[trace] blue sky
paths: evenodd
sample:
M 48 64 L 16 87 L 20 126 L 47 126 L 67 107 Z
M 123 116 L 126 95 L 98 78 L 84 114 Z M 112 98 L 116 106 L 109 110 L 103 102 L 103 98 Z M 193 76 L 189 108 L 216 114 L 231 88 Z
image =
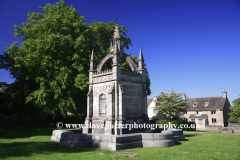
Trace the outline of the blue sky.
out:
M 116 17 L 116 6 L 118 6 L 118 23 L 129 29 L 128 35 L 132 40 L 133 45 L 126 52 L 138 57 L 140 46 L 142 46 L 143 54 L 151 79 L 151 87 L 152 93 L 150 97 L 156 96 L 173 88 L 176 93 L 185 92 L 188 98 L 222 96 L 222 89 L 226 90 L 230 102 L 239 97 L 240 91 L 240 62 L 240 0 L 234 0 L 147 0 L 120 0 L 83 0 L 65 0 L 65 3 L 74 7 L 80 15 L 85 17 L 87 23 L 91 23 L 95 20 L 104 22 L 115 21 Z M 53 4 L 60 0 L 26 0 L 22 1 L 16 0 L 0 0 L 0 54 L 4 53 L 4 47 L 8 47 L 15 41 L 20 41 L 22 40 L 14 37 L 14 24 L 20 25 L 27 20 L 27 13 L 32 12 L 43 12 L 38 6 L 44 6 L 48 3 Z M 8 71 L 0 70 L 0 81 L 10 83 L 14 81 L 10 76 Z

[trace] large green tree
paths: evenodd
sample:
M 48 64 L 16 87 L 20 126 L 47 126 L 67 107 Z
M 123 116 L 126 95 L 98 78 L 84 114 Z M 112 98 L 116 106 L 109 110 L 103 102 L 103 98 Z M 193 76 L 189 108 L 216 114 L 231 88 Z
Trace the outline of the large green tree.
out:
M 113 22 L 104 23 L 95 21 L 91 24 L 85 23 L 85 19 L 77 13 L 75 8 L 67 6 L 62 0 L 55 5 L 48 4 L 44 7 L 40 7 L 45 13 L 28 13 L 28 18 L 26 23 L 22 23 L 23 27 L 14 25 L 15 31 L 15 36 L 24 40 L 19 46 L 18 42 L 14 42 L 10 47 L 6 47 L 4 55 L 0 55 L 0 69 L 9 70 L 13 78 L 17 78 L 15 82 L 8 86 L 8 91 L 15 94 L 8 106 L 9 110 L 40 109 L 48 113 L 53 110 L 62 114 L 68 111 L 75 113 L 85 113 L 86 109 L 86 96 L 88 89 L 88 78 L 89 62 L 92 48 L 94 47 L 97 63 L 110 52 L 109 45 L 112 38 L 115 26 Z M 127 29 L 123 26 L 119 26 L 121 38 L 124 42 L 124 46 L 127 50 L 131 44 L 131 39 L 126 36 Z M 148 86 L 147 90 L 150 92 L 150 80 L 147 73 Z M 136 61 L 136 57 L 130 57 Z
M 171 118 L 172 119 L 174 115 L 178 115 L 182 112 L 186 110 L 188 106 L 187 105 L 185 101 L 185 100 L 182 99 L 182 94 L 180 93 L 175 93 L 175 90 L 174 92 L 173 89 L 170 91 L 167 92 L 169 93 L 161 92 L 161 93 L 158 97 L 157 95 L 156 109 L 161 113 L 165 115 L 166 115 L 167 118 Z
M 228 114 L 230 115 L 229 122 L 231 122 L 240 123 L 240 98 L 235 99 L 232 103 L 233 103 L 233 105 L 232 107 L 230 107 L 231 112 Z

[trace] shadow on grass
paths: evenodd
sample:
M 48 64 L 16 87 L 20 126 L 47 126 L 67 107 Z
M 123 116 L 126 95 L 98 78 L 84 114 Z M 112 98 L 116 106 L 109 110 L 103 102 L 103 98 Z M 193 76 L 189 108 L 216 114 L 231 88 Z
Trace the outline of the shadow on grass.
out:
M 60 148 L 59 143 L 55 142 L 16 142 L 12 143 L 0 143 L 0 159 L 4 159 L 12 157 L 26 157 L 36 155 L 40 155 L 38 154 L 44 155 L 42 154 L 48 155 L 54 153 L 72 153 L 89 152 L 97 150 L 97 148 L 73 148 L 61 147 Z
M 178 141 L 179 142 L 175 142 L 175 145 L 181 145 L 182 143 Z
M 48 125 L 36 125 L 18 126 L 14 126 L 0 127 L 1 133 L 0 131 L 0 135 L 1 139 L 6 139 L 23 138 L 27 138 L 35 136 L 50 136 L 52 135 L 52 131 L 58 128 L 53 128 L 52 125 L 48 124 L 50 125 L 46 124 Z
M 197 134 L 185 134 L 184 133 L 185 137 L 191 137 L 199 135 Z

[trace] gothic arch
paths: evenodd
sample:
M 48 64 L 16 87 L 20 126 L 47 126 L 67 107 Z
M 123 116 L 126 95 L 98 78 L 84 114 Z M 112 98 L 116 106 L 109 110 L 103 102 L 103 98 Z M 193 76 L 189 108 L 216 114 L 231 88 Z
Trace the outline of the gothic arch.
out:
M 101 72 L 103 65 L 111 58 L 113 58 L 113 54 L 109 54 L 103 58 L 99 64 L 97 68 L 97 71 L 100 72 Z
M 106 96 L 103 92 L 99 97 L 99 116 L 102 117 L 106 117 L 106 104 L 107 104 L 106 100 Z
M 124 59 L 122 60 L 125 60 L 129 65 L 132 71 L 137 72 L 138 69 L 136 64 L 134 62 L 130 57 L 126 55 L 123 55 L 120 57 Z M 97 71 L 100 72 L 101 72 L 103 65 L 111 58 L 113 58 L 113 54 L 108 54 L 110 55 L 105 56 L 99 64 L 97 68 Z
M 125 61 L 126 59 L 126 61 L 129 65 L 132 71 L 138 72 L 136 71 L 138 70 L 137 66 L 132 59 L 128 56 L 127 55 Z

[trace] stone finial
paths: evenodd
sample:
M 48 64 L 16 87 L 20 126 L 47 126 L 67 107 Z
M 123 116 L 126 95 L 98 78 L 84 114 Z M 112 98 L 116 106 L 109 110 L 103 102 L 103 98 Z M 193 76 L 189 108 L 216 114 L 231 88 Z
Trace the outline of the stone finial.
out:
M 92 71 L 96 69 L 96 61 L 94 51 L 94 49 L 92 49 L 92 52 L 90 62 L 90 71 Z
M 139 56 L 139 60 L 144 60 L 142 52 L 142 49 L 140 48 Z
M 144 60 L 142 52 L 142 49 L 140 49 L 139 57 L 138 62 L 138 71 L 143 71 L 144 69 Z
M 182 97 L 183 101 L 184 100 L 186 99 L 186 95 L 185 92 L 183 92 Z
M 116 25 L 115 28 L 114 34 L 113 38 L 116 39 L 120 39 L 120 34 L 118 25 Z
M 225 88 L 222 93 L 224 99 L 225 98 L 227 97 L 227 91 L 226 93 Z
M 96 60 L 95 57 L 94 49 L 92 49 L 91 60 Z

